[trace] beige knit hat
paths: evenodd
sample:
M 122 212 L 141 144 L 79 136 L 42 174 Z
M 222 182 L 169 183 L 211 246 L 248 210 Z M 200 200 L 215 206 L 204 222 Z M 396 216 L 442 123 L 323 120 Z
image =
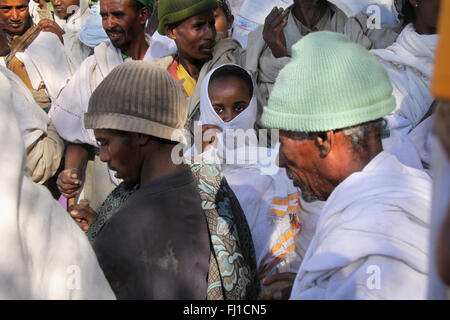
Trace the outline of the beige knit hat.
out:
M 144 61 L 130 61 L 122 64 L 113 69 L 94 91 L 90 99 L 88 111 L 84 116 L 84 124 L 86 129 L 112 129 L 130 132 L 135 132 L 186 144 L 186 140 L 183 134 L 183 130 L 188 111 L 188 103 L 185 95 L 181 87 L 165 69 Z

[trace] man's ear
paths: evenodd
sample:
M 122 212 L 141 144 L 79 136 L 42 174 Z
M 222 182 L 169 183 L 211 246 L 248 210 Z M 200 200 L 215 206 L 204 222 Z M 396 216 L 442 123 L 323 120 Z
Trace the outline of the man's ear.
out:
M 315 138 L 315 143 L 319 150 L 321 158 L 325 158 L 331 151 L 333 147 L 334 141 L 334 132 L 332 131 L 328 131 L 323 134 L 319 135 Z
M 149 7 L 145 6 L 141 8 L 139 12 L 139 20 L 140 24 L 146 24 L 147 21 L 150 17 L 150 11 Z
M 164 25 L 165 35 L 171 39 L 175 41 L 177 37 L 176 36 L 176 32 L 175 28 L 171 27 L 168 25 Z

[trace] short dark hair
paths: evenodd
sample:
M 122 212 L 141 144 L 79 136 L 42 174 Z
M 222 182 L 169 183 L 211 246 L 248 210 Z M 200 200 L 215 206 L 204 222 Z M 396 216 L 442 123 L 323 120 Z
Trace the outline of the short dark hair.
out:
M 210 79 L 210 83 L 218 79 L 223 79 L 233 77 L 237 78 L 246 82 L 250 90 L 249 94 L 251 98 L 253 95 L 253 81 L 251 77 L 247 71 L 241 67 L 233 65 L 226 65 L 221 67 L 220 67 L 212 74 Z

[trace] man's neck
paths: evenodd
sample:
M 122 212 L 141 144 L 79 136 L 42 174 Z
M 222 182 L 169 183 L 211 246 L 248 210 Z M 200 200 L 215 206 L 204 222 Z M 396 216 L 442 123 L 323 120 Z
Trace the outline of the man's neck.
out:
M 204 62 L 202 61 L 189 59 L 181 54 L 178 54 L 179 59 L 179 63 L 181 63 L 181 64 L 189 74 L 190 76 L 196 80 L 198 80 L 199 75 L 200 71 L 204 64 Z
M 300 1 L 298 0 L 294 2 L 293 13 L 294 15 L 302 24 L 311 29 L 316 26 L 325 14 L 328 7 L 327 1 L 321 0 L 306 0 Z
M 143 31 L 142 34 L 136 37 L 136 39 L 125 49 L 121 49 L 121 52 L 127 56 L 128 57 L 130 57 L 134 60 L 143 60 L 144 57 L 149 47 L 149 45 L 146 40 L 145 38 L 145 34 Z
M 172 153 L 173 145 L 166 145 L 155 143 L 153 143 L 155 148 L 151 148 L 150 152 L 146 155 L 142 164 L 140 181 L 140 185 L 143 186 L 163 176 L 167 175 L 171 173 L 185 169 L 186 165 L 183 164 L 179 165 L 175 164 L 172 160 Z

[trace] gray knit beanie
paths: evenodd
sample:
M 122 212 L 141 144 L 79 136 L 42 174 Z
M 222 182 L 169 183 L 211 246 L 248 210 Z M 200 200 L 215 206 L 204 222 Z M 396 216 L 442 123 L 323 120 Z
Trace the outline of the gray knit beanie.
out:
M 131 61 L 122 64 L 113 69 L 94 91 L 89 102 L 88 112 L 84 116 L 84 124 L 86 129 L 112 129 L 145 134 L 156 137 L 186 144 L 186 140 L 183 134 L 184 125 L 187 118 L 188 106 L 186 97 L 181 87 L 165 69 L 144 61 Z

